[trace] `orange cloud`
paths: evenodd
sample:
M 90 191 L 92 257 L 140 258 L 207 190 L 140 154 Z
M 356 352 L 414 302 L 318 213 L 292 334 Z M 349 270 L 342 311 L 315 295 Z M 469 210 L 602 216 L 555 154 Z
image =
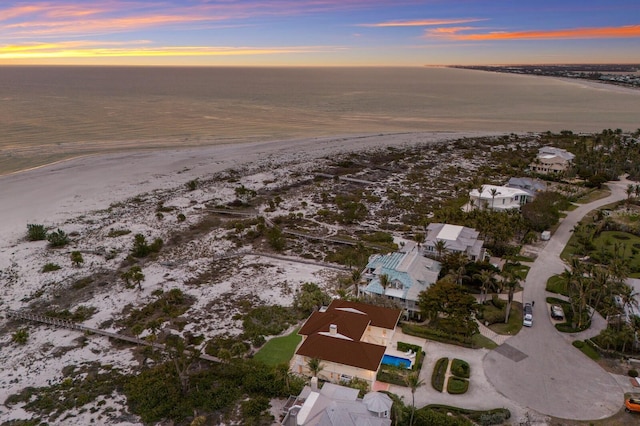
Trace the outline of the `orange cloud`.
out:
M 610 27 L 575 28 L 571 29 L 547 30 L 518 31 L 516 32 L 499 31 L 484 33 L 466 33 L 466 31 L 477 30 L 477 28 L 463 27 L 456 27 L 429 29 L 425 31 L 425 38 L 442 38 L 459 41 L 482 41 L 505 40 L 534 40 L 557 39 L 584 39 L 633 38 L 640 37 L 640 25 L 632 26 Z
M 390 21 L 377 23 L 365 24 L 360 24 L 357 26 L 368 27 L 405 27 L 428 26 L 448 25 L 468 23 L 482 21 L 487 19 L 468 18 L 466 19 L 428 19 L 418 20 L 396 21 Z

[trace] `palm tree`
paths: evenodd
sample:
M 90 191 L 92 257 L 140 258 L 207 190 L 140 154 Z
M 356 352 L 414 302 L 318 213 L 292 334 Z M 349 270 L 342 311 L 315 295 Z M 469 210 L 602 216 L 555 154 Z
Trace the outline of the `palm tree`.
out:
M 412 372 L 406 376 L 405 380 L 408 387 L 410 388 L 412 396 L 412 407 L 411 416 L 409 424 L 411 426 L 413 425 L 414 414 L 415 410 L 415 394 L 416 390 L 424 384 L 424 381 L 420 379 L 417 372 Z
M 354 285 L 354 290 L 356 298 L 357 297 L 359 296 L 359 283 L 361 279 L 361 271 L 357 269 L 354 269 L 351 274 L 351 279 Z
M 508 323 L 511 307 L 512 302 L 515 289 L 520 279 L 513 271 L 503 271 L 503 275 L 505 279 L 504 283 L 508 289 L 508 302 L 506 306 L 505 320 L 505 324 Z
M 422 233 L 415 233 L 414 236 L 414 240 L 416 243 L 418 248 L 420 248 L 422 244 L 425 240 L 425 235 Z
M 446 241 L 444 240 L 436 240 L 434 244 L 434 247 L 436 251 L 438 260 L 442 258 L 443 253 L 446 249 Z
M 483 303 L 486 301 L 486 297 L 489 290 L 491 288 L 494 286 L 494 271 L 484 269 L 478 274 L 474 274 L 474 278 L 478 279 L 481 283 L 481 298 L 482 298 L 481 302 Z
M 136 265 L 131 267 L 129 271 L 130 277 L 131 280 L 135 282 L 138 286 L 138 289 L 141 290 L 141 281 L 145 280 L 145 275 L 143 274 L 140 266 Z
M 490 194 L 492 197 L 492 210 L 494 209 L 494 205 L 495 199 L 496 196 L 502 194 L 495 188 L 491 188 L 490 190 Z
M 388 275 L 386 274 L 381 274 L 379 277 L 379 281 L 383 289 L 382 295 L 384 295 L 386 291 L 386 289 L 390 283 L 390 279 Z
M 626 312 L 626 308 L 628 307 L 632 314 L 634 312 L 634 308 L 638 309 L 640 305 L 636 296 L 640 296 L 640 293 L 636 292 L 634 288 L 629 285 L 625 283 L 622 283 L 618 291 L 620 296 L 622 300 L 623 305 L 622 309 Z
M 627 204 L 631 203 L 630 202 L 631 196 L 635 193 L 635 189 L 634 185 L 630 184 L 629 183 L 626 189 L 627 199 Z
M 324 364 L 322 364 L 320 359 L 316 358 L 312 358 L 307 362 L 307 366 L 311 373 L 312 373 L 313 377 L 317 377 L 318 374 L 323 370 L 324 366 Z

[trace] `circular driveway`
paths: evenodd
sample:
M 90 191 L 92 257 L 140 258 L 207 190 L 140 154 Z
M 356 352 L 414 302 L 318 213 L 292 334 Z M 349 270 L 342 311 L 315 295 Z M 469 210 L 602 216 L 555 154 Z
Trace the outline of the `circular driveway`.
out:
M 536 301 L 533 311 L 534 322 L 532 328 L 523 328 L 518 335 L 511 338 L 495 350 L 488 353 L 483 360 L 483 367 L 488 380 L 505 397 L 541 413 L 561 418 L 580 420 L 591 420 L 609 417 L 619 411 L 622 406 L 624 395 L 622 389 L 611 375 L 573 346 L 552 325 L 545 301 L 547 293 L 545 289 L 548 278 L 563 271 L 565 266 L 559 255 L 568 241 L 574 226 L 585 214 L 594 209 L 625 198 L 628 181 L 623 180 L 619 182 L 608 183 L 612 192 L 610 196 L 579 207 L 568 214 L 531 267 L 524 285 L 523 302 Z

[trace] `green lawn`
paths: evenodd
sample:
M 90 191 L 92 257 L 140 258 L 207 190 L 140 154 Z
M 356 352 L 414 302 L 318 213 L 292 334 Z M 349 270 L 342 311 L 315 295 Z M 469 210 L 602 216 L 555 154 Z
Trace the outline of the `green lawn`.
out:
M 632 270 L 636 270 L 640 269 L 640 237 L 629 233 L 614 231 L 603 231 L 593 242 L 596 248 L 592 256 L 601 256 L 605 253 L 613 254 L 616 245 L 619 245 L 630 269 Z
M 516 264 L 506 264 L 504 268 L 505 271 L 513 271 L 516 275 L 519 278 L 523 281 L 525 280 L 528 273 L 530 269 L 530 267 L 526 265 Z
M 554 275 L 547 280 L 546 290 L 550 292 L 563 295 L 568 296 L 568 293 L 566 287 L 566 281 L 559 275 Z
M 255 354 L 254 359 L 261 361 L 269 365 L 277 365 L 283 363 L 288 363 L 291 359 L 297 346 L 303 338 L 297 334 L 299 329 L 297 327 L 292 333 L 286 336 L 277 337 L 270 340 Z
M 484 336 L 479 333 L 472 335 L 472 343 L 474 348 L 485 348 L 491 350 L 492 350 L 498 347 L 498 344 L 488 338 Z
M 513 301 L 508 323 L 500 322 L 489 325 L 489 328 L 493 331 L 498 334 L 505 335 L 514 335 L 518 333 L 522 327 L 522 304 L 514 302 Z
M 610 191 L 607 189 L 596 189 L 586 194 L 577 200 L 576 199 L 576 203 L 582 204 L 586 204 L 606 197 L 610 195 Z
M 584 341 L 577 340 L 572 343 L 573 346 L 577 348 L 590 358 L 597 361 L 600 357 L 599 353 L 592 347 Z

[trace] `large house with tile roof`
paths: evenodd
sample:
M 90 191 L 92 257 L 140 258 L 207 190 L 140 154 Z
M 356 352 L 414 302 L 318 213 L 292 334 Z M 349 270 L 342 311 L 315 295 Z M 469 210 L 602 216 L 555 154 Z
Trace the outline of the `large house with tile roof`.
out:
M 534 172 L 545 174 L 557 174 L 566 171 L 573 161 L 576 156 L 574 154 L 559 148 L 550 146 L 546 146 L 539 149 L 539 151 L 536 157 L 529 167 Z
M 407 250 L 388 254 L 376 254 L 371 256 L 361 276 L 368 282 L 361 290 L 361 294 L 383 296 L 396 302 L 398 306 L 402 307 L 407 317 L 414 317 L 420 311 L 417 304 L 419 294 L 437 281 L 441 266 L 439 262 L 423 256 L 417 247 L 411 245 Z M 383 288 L 382 275 L 387 275 L 387 285 Z
M 332 382 L 338 382 L 356 377 L 364 380 L 373 385 L 384 354 L 392 338 L 401 313 L 401 309 L 393 309 L 342 300 L 334 300 L 327 308 L 314 312 L 297 333 L 304 338 L 295 353 L 291 367 L 293 372 L 308 376 L 312 376 L 307 363 L 314 358 L 320 359 L 323 368 L 318 374 L 319 378 Z

